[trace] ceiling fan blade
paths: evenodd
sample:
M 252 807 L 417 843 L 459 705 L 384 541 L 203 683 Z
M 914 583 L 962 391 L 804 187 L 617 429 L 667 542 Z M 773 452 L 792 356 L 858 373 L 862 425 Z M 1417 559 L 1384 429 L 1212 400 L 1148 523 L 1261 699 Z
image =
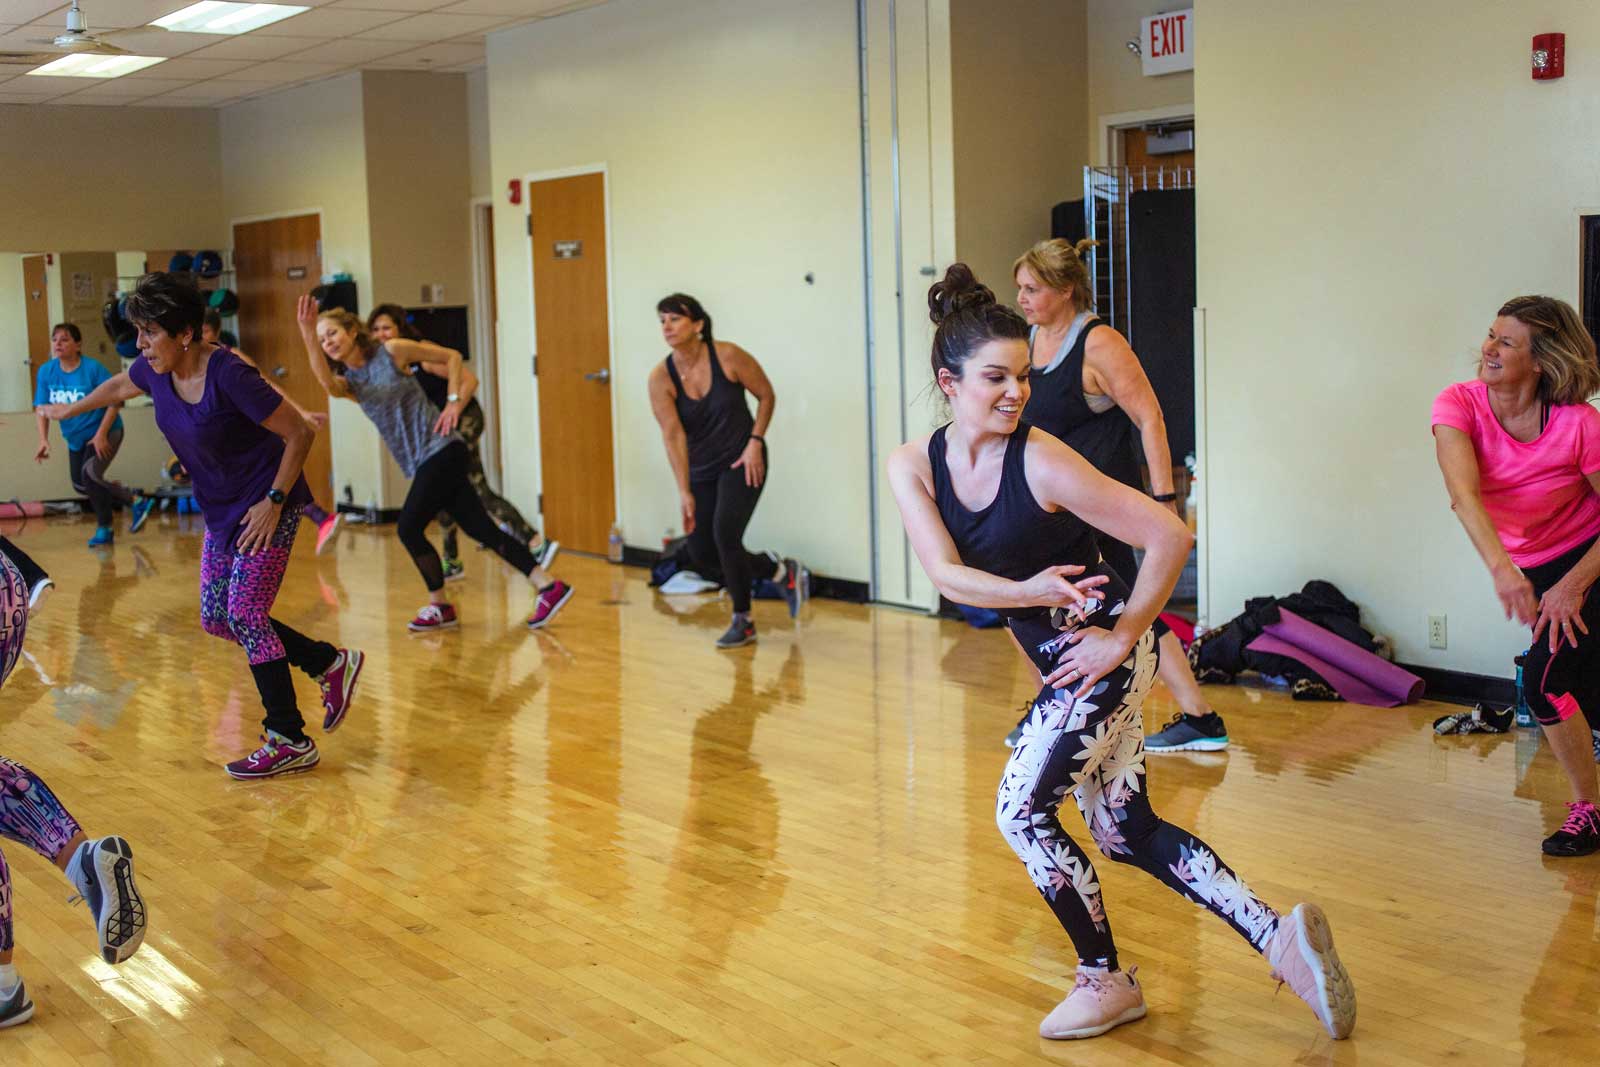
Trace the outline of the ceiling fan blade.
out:
M 57 54 L 85 54 L 118 55 L 129 54 L 126 50 L 103 39 L 85 35 L 63 35 L 50 39 L 30 39 L 27 43 L 53 50 Z

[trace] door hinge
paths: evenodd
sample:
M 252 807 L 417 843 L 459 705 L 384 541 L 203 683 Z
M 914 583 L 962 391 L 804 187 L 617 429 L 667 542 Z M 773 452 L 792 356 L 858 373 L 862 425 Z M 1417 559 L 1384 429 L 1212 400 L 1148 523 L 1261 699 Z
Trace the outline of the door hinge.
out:
M 543 502 L 543 496 L 542 492 L 538 494 L 537 503 L 537 510 L 542 516 L 544 507 Z
M 531 367 L 531 372 L 533 377 L 537 377 L 537 355 L 535 354 L 530 357 Z
M 531 213 L 526 218 L 526 227 L 528 236 L 532 238 L 533 232 Z

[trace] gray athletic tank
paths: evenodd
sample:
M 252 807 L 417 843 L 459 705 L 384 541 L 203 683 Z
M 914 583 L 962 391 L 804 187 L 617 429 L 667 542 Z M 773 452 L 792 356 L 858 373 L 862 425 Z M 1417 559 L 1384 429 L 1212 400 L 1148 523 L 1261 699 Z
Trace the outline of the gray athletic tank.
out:
M 418 467 L 460 438 L 454 433 L 444 437 L 434 433 L 432 427 L 440 412 L 428 398 L 414 378 L 399 371 L 385 347 L 380 344 L 361 368 L 347 366 L 345 378 L 352 395 L 376 427 L 389 450 L 407 477 L 414 477 Z

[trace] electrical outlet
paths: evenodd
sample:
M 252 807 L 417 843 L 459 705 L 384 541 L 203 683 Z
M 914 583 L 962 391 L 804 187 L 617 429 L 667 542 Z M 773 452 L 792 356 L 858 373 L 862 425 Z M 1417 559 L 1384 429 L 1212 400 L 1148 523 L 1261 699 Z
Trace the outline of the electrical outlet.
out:
M 1447 648 L 1448 643 L 1447 634 L 1447 616 L 1441 614 L 1428 616 L 1428 640 L 1430 648 L 1442 650 Z

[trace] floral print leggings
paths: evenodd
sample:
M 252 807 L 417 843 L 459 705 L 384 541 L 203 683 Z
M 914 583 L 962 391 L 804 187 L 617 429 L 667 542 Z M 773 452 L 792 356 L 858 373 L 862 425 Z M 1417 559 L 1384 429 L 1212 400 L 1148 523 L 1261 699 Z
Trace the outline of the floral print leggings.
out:
M 0 755 L 0 837 L 19 843 L 54 862 L 66 846 L 80 831 L 79 825 L 41 779 L 26 767 Z M 0 953 L 13 948 L 12 889 L 9 872 L 3 853 L 0 853 Z
M 1042 689 L 1033 703 L 1021 737 L 1006 766 L 997 796 L 997 823 L 1072 942 L 1083 965 L 1118 968 L 1117 954 L 1093 862 L 1062 827 L 1058 811 L 1069 794 L 1075 801 L 1100 852 L 1116 862 L 1133 863 L 1191 901 L 1211 909 L 1263 954 L 1279 919 L 1206 844 L 1187 831 L 1164 822 L 1155 814 L 1147 793 L 1141 708 L 1157 672 L 1156 636 L 1147 630 L 1121 665 L 1099 682 L 1090 694 L 1075 702 L 1071 690 Z M 1012 631 L 1043 676 L 1053 670 L 1068 648 L 1067 637 L 1083 625 L 1111 629 L 1125 607 L 1126 589 L 1113 577 L 1098 608 L 1084 622 L 1061 611 L 1009 620 Z

